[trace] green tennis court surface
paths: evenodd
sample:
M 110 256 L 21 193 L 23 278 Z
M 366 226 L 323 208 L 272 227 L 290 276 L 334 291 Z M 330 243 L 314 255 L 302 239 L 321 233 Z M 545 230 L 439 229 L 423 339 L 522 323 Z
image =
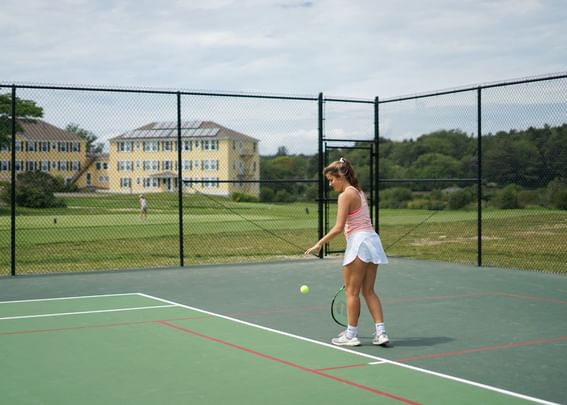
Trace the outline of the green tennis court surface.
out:
M 327 344 L 340 329 L 330 318 L 329 303 L 341 282 L 340 258 L 291 260 L 273 263 L 196 266 L 170 269 L 39 276 L 23 276 L 0 279 L 0 404 L 138 404 L 237 403 L 258 404 L 415 403 L 434 404 L 567 403 L 565 376 L 567 369 L 567 277 L 559 275 L 399 259 L 380 269 L 376 288 L 382 299 L 392 348 L 371 346 L 371 323 L 364 307 L 360 324 L 362 346 L 347 350 Z M 311 293 L 305 296 L 298 292 L 300 284 L 310 285 Z

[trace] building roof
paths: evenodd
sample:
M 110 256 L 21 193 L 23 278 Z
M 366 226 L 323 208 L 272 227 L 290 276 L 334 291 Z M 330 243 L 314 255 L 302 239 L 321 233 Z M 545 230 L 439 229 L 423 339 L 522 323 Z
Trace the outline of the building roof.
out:
M 185 139 L 208 138 L 254 141 L 260 141 L 257 139 L 249 136 L 223 126 L 211 121 L 181 121 L 181 137 Z M 110 141 L 137 139 L 135 140 L 146 139 L 168 139 L 175 140 L 177 137 L 177 121 L 167 121 L 165 122 L 153 122 L 110 139 Z
M 75 133 L 64 130 L 39 119 L 18 119 L 17 122 L 21 129 L 18 134 L 27 141 L 66 141 L 79 142 L 83 141 L 86 142 L 86 140 Z

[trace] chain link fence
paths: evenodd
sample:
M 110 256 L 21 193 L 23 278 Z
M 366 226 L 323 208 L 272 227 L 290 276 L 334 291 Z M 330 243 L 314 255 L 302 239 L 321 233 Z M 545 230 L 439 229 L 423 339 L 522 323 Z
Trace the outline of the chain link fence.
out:
M 541 77 L 385 100 L 380 103 L 381 142 L 380 147 L 380 198 L 382 234 L 389 253 L 402 256 L 487 265 L 558 272 L 567 272 L 567 146 L 567 76 L 559 75 L 554 77 Z
M 320 172 L 325 163 L 343 156 L 353 162 L 372 207 L 372 214 L 388 255 L 483 265 L 563 272 L 567 261 L 567 97 L 567 75 L 558 75 L 382 100 L 333 99 L 320 96 L 292 96 L 191 92 L 149 89 L 86 88 L 39 85 L 0 85 L 0 275 L 187 266 L 192 264 L 285 259 L 299 256 L 334 224 L 336 195 L 329 191 Z M 326 247 L 326 254 L 340 253 L 345 246 L 339 237 Z

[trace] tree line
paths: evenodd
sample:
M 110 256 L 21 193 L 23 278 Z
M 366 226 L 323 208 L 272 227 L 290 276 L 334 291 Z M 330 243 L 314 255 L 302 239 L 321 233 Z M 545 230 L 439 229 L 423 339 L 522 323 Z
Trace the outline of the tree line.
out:
M 471 185 L 478 174 L 478 138 L 457 129 L 435 131 L 415 139 L 396 141 L 384 138 L 379 139 L 379 165 L 380 189 L 384 191 L 381 206 L 388 206 L 387 200 L 390 198 L 397 202 L 392 205 L 410 206 L 409 202 L 415 199 L 415 194 L 426 195 L 431 201 L 431 192 L 437 202 L 413 208 L 442 208 L 450 204 L 450 194 L 456 193 L 452 198 L 463 202 L 454 204 L 455 208 L 471 203 L 475 197 L 475 188 Z M 482 135 L 481 152 L 482 181 L 488 191 L 486 198 L 509 202 L 496 204 L 504 208 L 516 208 L 528 205 L 544 205 L 567 209 L 567 123 L 560 126 L 504 131 Z M 318 155 L 289 155 L 285 147 L 280 147 L 275 155 L 261 157 L 261 179 L 316 179 L 318 174 Z M 261 187 L 261 200 L 281 202 L 316 198 L 316 185 L 287 183 L 274 185 L 266 184 Z M 370 189 L 370 158 L 367 144 L 355 144 L 359 149 L 332 150 L 327 157 L 328 162 L 343 156 L 350 160 L 354 166 L 364 189 Z M 535 197 L 543 191 L 546 201 Z M 448 190 L 445 196 L 439 196 L 439 190 Z M 443 183 L 438 179 L 451 179 Z M 403 181 L 412 179 L 420 181 Z

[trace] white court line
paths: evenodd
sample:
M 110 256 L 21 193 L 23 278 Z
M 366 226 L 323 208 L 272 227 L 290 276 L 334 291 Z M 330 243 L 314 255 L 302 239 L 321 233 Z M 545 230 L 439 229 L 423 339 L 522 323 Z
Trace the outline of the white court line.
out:
M 468 380 L 420 368 L 406 364 L 355 351 L 341 347 L 285 332 L 223 315 L 200 309 L 142 293 L 137 293 L 141 296 L 185 308 L 195 311 L 256 328 L 285 336 L 338 350 L 344 351 L 359 356 L 368 358 L 382 363 L 386 363 L 409 369 L 423 373 L 466 384 L 518 398 L 541 404 L 550 405 L 560 405 L 560 404 L 521 394 Z
M 376 361 L 374 362 L 369 362 L 368 365 L 373 365 L 386 364 L 389 362 L 383 361 Z
M 37 302 L 48 301 L 65 300 L 78 299 L 91 298 L 108 297 L 125 296 L 140 295 L 137 293 L 119 293 L 115 294 L 92 295 L 88 296 L 72 296 L 66 297 L 50 298 L 36 299 L 22 300 L 4 301 L 0 301 L 0 304 L 23 303 L 26 302 Z
M 179 305 L 173 304 L 169 304 L 167 305 L 160 305 L 140 307 L 124 308 L 102 310 L 82 311 L 75 312 L 57 313 L 38 314 L 32 315 L 28 315 L 5 317 L 0 317 L 0 321 L 4 320 L 27 319 L 32 318 L 53 317 L 75 315 L 91 314 L 102 313 L 117 312 L 152 309 L 159 308 L 175 307 Z

